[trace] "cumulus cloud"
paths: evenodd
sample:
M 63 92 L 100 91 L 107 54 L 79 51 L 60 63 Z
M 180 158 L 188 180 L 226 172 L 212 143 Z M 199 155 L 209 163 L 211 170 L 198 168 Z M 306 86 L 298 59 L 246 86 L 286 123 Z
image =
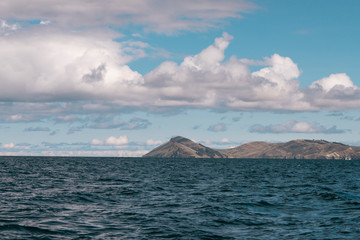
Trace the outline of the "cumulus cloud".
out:
M 106 144 L 111 145 L 123 145 L 128 143 L 129 142 L 127 136 L 121 136 L 117 138 L 113 136 L 110 137 L 106 140 Z
M 320 110 L 326 109 L 329 110 L 360 109 L 360 88 L 354 85 L 354 84 L 348 75 L 344 73 L 339 73 L 337 74 L 332 74 L 328 77 L 326 77 L 314 82 L 308 87 L 302 90 L 305 95 L 305 100 L 315 106 Z
M 219 123 L 211 126 L 209 126 L 208 130 L 214 132 L 226 131 L 226 125 L 223 123 Z
M 186 57 L 183 62 L 179 65 L 173 62 L 165 62 L 145 76 L 145 85 L 148 89 L 152 89 L 157 92 L 156 96 L 158 96 L 154 104 L 169 106 L 205 107 L 240 110 L 243 109 L 285 109 L 290 110 L 311 109 L 310 105 L 302 100 L 305 96 L 299 89 L 299 82 L 295 79 L 300 75 L 300 71 L 295 63 L 289 58 L 275 54 L 270 58 L 266 58 L 262 63 L 269 66 L 252 73 L 247 65 L 235 57 L 231 57 L 229 60 L 224 62 L 224 52 L 229 44 L 232 37 L 224 32 L 223 37 L 215 39 L 215 43 L 198 54 L 193 56 Z
M 222 37 L 215 39 L 215 43 L 196 55 L 187 57 L 180 65 L 173 62 L 165 62 L 145 76 L 144 83 L 147 89 L 154 91 L 157 97 L 152 105 L 165 106 L 178 106 L 210 108 L 233 110 L 277 110 L 304 111 L 327 110 L 355 109 L 360 107 L 360 91 L 346 74 L 333 74 L 328 77 L 314 82 L 310 87 L 300 88 L 298 78 L 302 72 L 290 57 L 284 57 L 277 54 L 263 60 L 263 62 L 238 59 L 234 56 L 225 62 L 224 52 L 233 37 L 225 33 Z M 251 65 L 265 65 L 260 70 L 253 72 L 249 71 Z
M 0 39 L 0 66 L 0 79 L 3 86 L 0 90 L 0 100 L 41 101 L 66 101 L 88 99 L 111 99 L 127 92 L 127 98 L 138 91 L 136 85 L 142 81 L 142 76 L 129 68 L 126 64 L 133 57 L 122 53 L 121 44 L 111 40 L 110 36 L 104 36 L 59 32 L 52 32 L 34 33 L 22 32 Z
M 106 145 L 117 146 L 124 145 L 129 143 L 128 138 L 127 136 L 121 136 L 117 137 L 111 136 L 110 137 L 105 140 L 105 141 L 97 139 L 92 139 L 90 143 L 92 145 Z
M 316 122 L 308 123 L 310 122 L 302 121 L 289 121 L 283 124 L 273 125 L 264 125 L 256 124 L 250 127 L 250 132 L 261 133 L 314 133 L 333 134 L 337 134 L 346 132 L 345 130 L 339 129 L 338 130 L 336 126 L 332 126 L 331 128 L 327 128 L 323 126 Z
M 238 59 L 235 55 L 226 61 L 224 53 L 233 37 L 226 33 L 221 37 L 215 39 L 214 43 L 196 55 L 185 57 L 181 63 L 166 61 L 144 76 L 133 70 L 126 64 L 137 56 L 124 53 L 124 43 L 111 41 L 109 36 L 57 32 L 46 32 L 40 35 L 24 31 L 0 39 L 0 51 L 1 57 L 0 80 L 3 87 L 0 90 L 0 101 L 7 102 L 16 101 L 18 106 L 23 101 L 23 110 L 28 106 L 27 114 L 15 111 L 12 115 L 0 116 L 0 122 L 32 121 L 34 116 L 56 114 L 63 114 L 71 108 L 73 112 L 68 114 L 111 111 L 124 109 L 152 111 L 163 109 L 169 111 L 184 108 L 206 108 L 226 110 L 256 110 L 305 111 L 358 109 L 360 105 L 360 90 L 346 74 L 334 74 L 314 82 L 309 87 L 301 88 L 298 79 L 302 70 L 289 58 L 276 54 L 261 61 Z M 130 129 L 146 128 L 150 124 L 145 121 L 134 120 L 133 122 L 122 126 L 120 122 L 112 126 Z M 38 108 L 43 103 L 41 112 L 31 113 L 31 104 Z M 264 65 L 257 71 L 251 72 L 251 65 Z M 67 103 L 53 108 L 55 102 Z M 10 105 L 0 105 L 0 108 L 11 108 Z M 111 126 L 96 126 L 100 128 L 110 128 Z M 128 42 L 125 48 L 132 47 Z M 137 42 L 134 46 L 142 45 Z M 33 101 L 38 103 L 24 103 Z
M 119 26 L 131 23 L 140 26 L 144 26 L 146 30 L 169 33 L 181 30 L 200 30 L 211 27 L 215 24 L 225 19 L 242 17 L 241 13 L 247 12 L 256 6 L 244 0 L 225 0 L 221 1 L 213 0 L 205 0 L 193 1 L 189 0 L 177 1 L 171 1 L 155 0 L 151 1 L 143 0 L 124 0 L 120 1 L 116 0 L 91 1 L 81 0 L 75 0 L 66 2 L 59 0 L 48 1 L 40 0 L 33 0 L 30 5 L 26 0 L 5 0 L 5 4 L 1 4 L 0 11 L 0 16 L 10 19 L 25 20 L 41 20 L 40 23 L 45 25 L 51 23 L 63 26 L 87 27 L 113 25 Z M 26 5 L 26 11 L 23 10 Z
M 348 76 L 344 73 L 340 73 L 338 74 L 332 74 L 328 77 L 323 78 L 320 80 L 313 82 L 310 87 L 312 89 L 318 89 L 320 88 L 327 93 L 332 90 L 337 88 L 340 89 L 344 89 L 348 88 L 352 89 L 356 89 L 356 88 L 351 80 L 349 76 Z

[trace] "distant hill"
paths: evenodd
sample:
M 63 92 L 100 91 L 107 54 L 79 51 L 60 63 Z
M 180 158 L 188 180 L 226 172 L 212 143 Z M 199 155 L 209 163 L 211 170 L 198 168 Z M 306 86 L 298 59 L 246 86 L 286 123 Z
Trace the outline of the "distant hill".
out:
M 218 151 L 204 146 L 196 143 L 184 137 L 179 136 L 172 138 L 168 142 L 156 148 L 150 152 L 144 155 L 143 157 L 149 157 L 170 158 L 226 158 L 227 156 L 222 154 Z
M 171 139 L 166 143 L 156 148 L 143 156 L 144 157 L 171 158 L 252 158 L 291 159 L 360 159 L 360 147 L 345 145 L 341 143 L 329 142 L 322 140 L 295 140 L 284 143 L 251 142 L 234 148 L 222 150 L 210 148 L 200 144 L 198 144 L 184 137 L 179 136 Z

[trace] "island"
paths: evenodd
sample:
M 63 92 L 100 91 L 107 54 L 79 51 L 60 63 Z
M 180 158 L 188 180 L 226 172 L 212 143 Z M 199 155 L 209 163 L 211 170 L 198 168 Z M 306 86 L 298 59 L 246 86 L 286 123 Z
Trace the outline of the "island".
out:
M 257 159 L 261 158 L 272 159 L 326 159 L 351 160 L 360 159 L 360 147 L 356 146 L 351 146 L 335 142 L 330 142 L 323 140 L 306 140 L 302 139 L 289 141 L 284 143 L 271 143 L 259 141 L 247 143 L 240 146 L 229 149 L 214 149 L 195 142 L 187 138 L 180 136 L 172 138 L 166 143 L 154 149 L 142 157 L 161 158 L 252 158 Z

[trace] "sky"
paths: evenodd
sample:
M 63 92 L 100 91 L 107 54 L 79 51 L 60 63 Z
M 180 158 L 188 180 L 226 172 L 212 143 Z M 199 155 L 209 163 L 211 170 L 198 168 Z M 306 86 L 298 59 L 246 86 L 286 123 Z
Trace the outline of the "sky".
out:
M 284 142 L 296 139 L 321 139 L 360 146 L 360 63 L 358 59 L 360 54 L 360 1 L 356 0 L 225 0 L 221 1 L 213 0 L 106 0 L 98 1 L 76 0 L 68 1 L 52 0 L 2 0 L 0 7 L 0 155 L 79 156 L 106 156 L 139 157 L 175 136 L 181 135 L 208 146 L 221 149 L 233 147 L 252 141 Z

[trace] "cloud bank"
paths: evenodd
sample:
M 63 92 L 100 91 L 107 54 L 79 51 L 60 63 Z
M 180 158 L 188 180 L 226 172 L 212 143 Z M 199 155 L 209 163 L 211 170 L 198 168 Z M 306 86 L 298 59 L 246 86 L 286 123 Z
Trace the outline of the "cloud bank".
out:
M 225 51 L 233 37 L 226 33 L 221 37 L 215 39 L 214 43 L 196 55 L 185 57 L 181 63 L 166 61 L 144 76 L 131 69 L 127 64 L 138 57 L 135 50 L 131 55 L 123 50 L 125 43 L 110 40 L 109 36 L 80 34 L 64 32 L 29 32 L 25 30 L 0 38 L 0 51 L 1 57 L 0 80 L 2 88 L 0 88 L 0 108 L 12 108 L 8 103 L 23 105 L 24 110 L 31 105 L 44 109 L 36 113 L 37 117 L 55 112 L 66 112 L 66 108 L 73 108 L 67 115 L 77 112 L 99 112 L 125 108 L 146 111 L 172 110 L 182 108 L 200 108 L 225 110 L 258 111 L 306 111 L 360 109 L 360 90 L 345 73 L 335 73 L 314 82 L 309 87 L 301 88 L 298 79 L 301 71 L 291 58 L 275 54 L 260 60 L 239 59 L 235 56 L 225 60 Z M 32 121 L 34 116 L 23 113 L 16 113 L 1 118 L 4 122 Z M 128 129 L 146 128 L 150 123 L 136 121 L 124 127 Z M 252 65 L 264 66 L 256 72 L 249 69 Z M 65 103 L 52 108 L 58 102 Z M 67 121 L 65 117 L 62 121 Z
M 66 2 L 59 0 L 45 1 L 47 0 L 32 0 L 30 5 L 27 0 L 12 0 L 0 3 L 0 16 L 6 19 L 12 19 L 25 21 L 36 20 L 43 25 L 55 24 L 64 27 L 88 27 L 113 25 L 118 26 L 129 24 L 143 26 L 146 30 L 150 31 L 171 33 L 175 31 L 184 30 L 202 30 L 210 27 L 214 27 L 219 22 L 229 18 L 240 18 L 242 13 L 245 13 L 256 7 L 247 1 L 243 0 L 225 0 L 221 1 L 213 0 L 199 0 L 195 1 L 187 0 L 177 1 L 149 0 L 107 0 L 97 1 L 75 0 Z

